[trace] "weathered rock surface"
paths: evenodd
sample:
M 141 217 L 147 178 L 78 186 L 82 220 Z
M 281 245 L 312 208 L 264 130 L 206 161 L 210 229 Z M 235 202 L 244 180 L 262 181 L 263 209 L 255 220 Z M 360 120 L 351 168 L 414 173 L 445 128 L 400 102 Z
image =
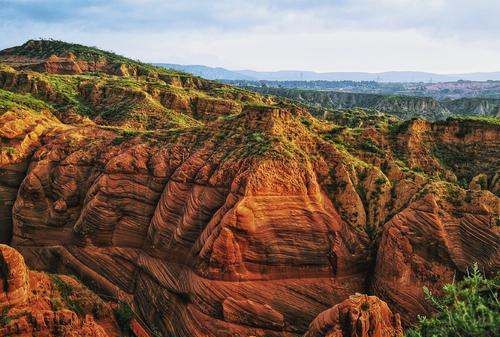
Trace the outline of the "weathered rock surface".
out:
M 49 337 L 56 336 L 66 337 L 87 336 L 106 337 L 120 335 L 112 317 L 110 307 L 73 279 L 66 276 L 49 276 L 43 273 L 28 271 L 23 258 L 15 249 L 5 245 L 0 245 L 0 269 L 1 273 L 0 284 L 0 309 L 2 313 L 0 328 L 0 336 L 45 336 Z M 94 316 L 100 320 L 102 325 L 95 321 Z
M 434 293 L 440 293 L 442 284 L 451 283 L 458 273 L 465 271 L 467 267 L 476 262 L 486 271 L 496 271 L 500 267 L 499 244 L 499 228 L 495 223 L 496 219 L 493 213 L 499 206 L 498 199 L 487 193 L 475 195 L 469 205 L 453 205 L 454 199 L 442 200 L 434 194 L 428 194 L 423 198 L 410 204 L 406 209 L 395 216 L 386 224 L 382 236 L 378 253 L 373 285 L 375 294 L 389 303 L 396 312 L 400 313 L 407 322 L 411 321 L 415 312 L 425 312 L 426 308 L 422 288 L 427 285 Z M 474 206 L 480 202 L 481 209 Z
M 31 264 L 40 268 L 76 272 L 83 279 L 89 279 L 112 296 L 132 296 L 143 318 L 154 329 L 178 336 L 230 336 L 234 333 L 279 336 L 296 336 L 306 332 L 308 324 L 318 313 L 344 300 L 351 294 L 371 289 L 403 315 L 404 321 L 409 322 L 426 310 L 421 289 L 425 284 L 435 290 L 453 279 L 453 272 L 462 270 L 478 259 L 488 271 L 498 267 L 498 233 L 490 224 L 498 210 L 498 198 L 486 191 L 470 192 L 472 200 L 459 209 L 442 196 L 445 204 L 434 207 L 435 220 L 422 216 L 417 205 L 426 205 L 428 199 L 449 193 L 444 186 L 433 189 L 427 178 L 402 172 L 390 164 L 385 175 L 368 167 L 346 168 L 344 154 L 321 142 L 323 160 L 330 169 L 324 172 L 319 161 L 315 168 L 307 161 L 238 156 L 227 160 L 227 153 L 242 151 L 240 136 L 223 140 L 223 146 L 214 144 L 210 137 L 195 149 L 190 146 L 198 137 L 189 134 L 163 142 L 144 142 L 138 137 L 114 145 L 115 132 L 94 127 L 84 127 L 57 134 L 34 154 L 13 208 L 14 224 L 13 244 L 21 250 Z M 248 109 L 232 122 L 279 135 L 285 126 L 300 130 L 293 113 L 282 109 L 254 110 Z M 382 234 L 374 256 L 372 238 L 365 228 L 368 223 Z M 313 149 L 317 142 L 303 130 L 299 145 Z M 333 182 L 340 186 L 329 195 L 326 191 Z M 396 185 L 393 198 L 385 184 Z M 414 246 L 408 251 L 402 243 L 407 241 Z M 218 132 L 225 129 L 225 124 L 216 124 Z M 444 229 L 434 230 L 444 222 L 449 223 Z M 465 194 L 454 197 L 465 201 Z M 359 192 L 359 186 L 364 186 L 365 194 Z M 426 186 L 428 195 L 419 192 Z M 396 229 L 411 224 L 408 230 Z
M 303 337 L 403 337 L 403 331 L 400 319 L 399 314 L 393 314 L 386 303 L 374 296 L 356 294 L 351 296 L 346 300 L 319 314 L 311 323 L 308 330 Z
M 11 248 L 4 245 L 0 245 L 0 269 L 1 273 L 0 277 L 0 289 L 2 289 L 2 293 L 0 295 L 0 309 L 21 304 L 26 302 L 30 293 L 29 285 L 28 272 L 22 256 L 18 252 Z
M 394 130 L 374 125 L 363 129 L 343 127 L 312 117 L 305 108 L 281 102 L 268 106 L 254 104 L 267 99 L 195 78 L 170 78 L 170 85 L 128 75 L 124 82 L 104 74 L 97 78 L 77 77 L 73 89 L 78 102 L 91 109 L 92 122 L 75 119 L 68 126 L 52 116 L 66 116 L 67 106 L 50 110 L 52 117 L 32 117 L 32 111 L 15 115 L 10 107 L 1 117 L 8 122 L 0 125 L 0 140 L 14 150 L 2 151 L 0 194 L 15 202 L 2 213 L 11 235 L 5 235 L 33 268 L 60 273 L 71 273 L 106 296 L 132 302 L 139 320 L 146 323 L 147 333 L 181 337 L 228 336 L 297 337 L 309 332 L 311 337 L 323 332 L 325 319 L 337 327 L 325 337 L 354 332 L 361 336 L 399 336 L 399 323 L 383 303 L 372 297 L 349 297 L 356 293 L 374 293 L 400 315 L 404 324 L 427 312 L 421 290 L 424 285 L 436 291 L 477 260 L 486 272 L 498 270 L 498 232 L 499 199 L 494 193 L 498 187 L 499 126 L 475 122 L 440 122 L 411 121 Z M 38 73 L 9 70 L 4 71 L 3 87 L 56 104 L 60 93 L 55 86 L 35 85 Z M 162 115 L 166 123 L 146 131 L 148 123 L 141 123 L 139 111 L 150 117 L 168 107 L 174 112 Z M 455 182 L 473 180 L 481 173 L 487 182 L 483 189 L 465 190 Z M 120 118 L 119 126 L 141 125 L 138 131 L 101 125 Z M 133 114 L 119 114 L 132 102 L 141 102 Z M 449 155 L 464 151 L 471 156 L 467 162 Z M 359 311 L 365 300 L 373 304 L 374 311 Z M 309 323 L 323 311 L 321 318 L 309 330 Z M 179 123 L 178 117 L 191 118 L 187 124 Z M 77 315 L 80 327 L 86 321 Z

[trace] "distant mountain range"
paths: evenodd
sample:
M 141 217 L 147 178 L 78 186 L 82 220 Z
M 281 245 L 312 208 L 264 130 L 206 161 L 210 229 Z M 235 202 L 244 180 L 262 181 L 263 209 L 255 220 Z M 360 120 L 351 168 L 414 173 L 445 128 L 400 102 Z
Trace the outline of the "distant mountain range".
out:
M 256 80 L 256 77 L 249 76 L 237 71 L 232 71 L 224 68 L 218 67 L 211 67 L 200 65 L 186 65 L 163 63 L 154 63 L 154 65 L 166 68 L 185 72 L 208 79 L 215 80 Z
M 484 72 L 457 74 L 439 74 L 426 72 L 404 71 L 395 71 L 375 73 L 359 72 L 327 72 L 323 73 L 310 71 L 302 71 L 290 70 L 265 72 L 249 70 L 230 70 L 219 67 L 210 67 L 202 65 L 186 65 L 163 63 L 156 63 L 155 65 L 182 71 L 209 79 L 232 80 L 266 80 L 291 81 L 295 80 L 302 81 L 316 80 L 335 81 L 340 81 L 344 80 L 359 81 L 396 82 L 449 82 L 461 80 L 472 81 L 500 80 L 500 72 Z

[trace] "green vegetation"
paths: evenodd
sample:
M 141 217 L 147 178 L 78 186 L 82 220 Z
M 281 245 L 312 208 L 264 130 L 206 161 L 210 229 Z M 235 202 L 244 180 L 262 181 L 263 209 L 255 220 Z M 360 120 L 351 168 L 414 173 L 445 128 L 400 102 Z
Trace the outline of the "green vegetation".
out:
M 259 110 L 265 110 L 273 108 L 276 108 L 276 106 L 273 106 L 273 105 L 260 102 L 248 102 L 250 103 L 245 103 L 244 107 L 245 106 L 247 108 Z
M 487 177 L 485 175 L 481 175 L 478 179 L 478 181 L 477 181 L 481 188 L 482 189 L 484 190 L 487 189 L 488 185 L 487 181 Z
M 76 313 L 81 316 L 85 313 L 80 303 L 71 297 L 74 291 L 73 286 L 63 280 L 57 275 L 49 275 L 55 287 L 60 294 L 62 299 L 68 308 Z
M 271 149 L 272 144 L 272 140 L 266 135 L 261 132 L 252 132 L 247 138 L 245 151 L 245 155 L 263 155 Z
M 462 200 L 461 189 L 457 186 L 453 184 L 449 183 L 446 183 L 446 193 L 445 197 L 447 201 L 451 203 L 453 205 L 458 207 L 462 205 Z
M 78 44 L 69 43 L 62 41 L 50 39 L 42 40 L 30 40 L 21 46 L 9 50 L 9 54 L 13 55 L 33 57 L 34 58 L 47 58 L 53 55 L 64 56 L 71 52 L 73 54 L 79 59 L 90 62 L 100 62 L 105 61 L 118 65 L 122 64 L 135 66 L 145 71 L 150 70 L 161 71 L 161 69 L 148 64 L 143 63 L 139 61 L 135 61 L 115 53 L 101 50 L 95 47 L 91 47 Z
M 61 97 L 65 102 L 61 104 L 58 104 L 58 108 L 66 108 L 70 106 L 74 107 L 78 113 L 84 116 L 90 116 L 92 113 L 92 111 L 88 105 L 84 103 L 82 99 L 78 90 L 78 86 L 82 78 L 78 76 L 64 75 L 56 75 L 52 74 L 50 75 L 44 75 L 42 79 L 48 82 L 51 86 Z
M 126 129 L 122 129 L 124 130 L 120 130 L 120 132 L 118 136 L 113 139 L 112 144 L 114 145 L 118 145 L 125 141 L 126 141 L 140 135 L 145 133 L 137 130 Z
M 117 322 L 122 332 L 128 332 L 130 329 L 130 324 L 133 317 L 133 312 L 129 304 L 125 302 L 120 302 L 118 306 L 114 309 L 114 314 Z
M 60 298 L 55 297 L 57 298 L 50 298 L 51 304 L 51 308 L 53 311 L 57 311 L 62 309 L 63 307 L 63 305 L 60 299 Z
M 320 134 L 321 138 L 327 141 L 328 141 L 339 144 L 343 144 L 344 142 L 342 134 L 343 134 L 344 130 L 350 130 L 345 126 L 333 125 L 331 129 L 326 132 Z
M 437 312 L 434 317 L 419 317 L 419 322 L 411 329 L 407 331 L 406 337 L 494 337 L 500 335 L 500 304 L 498 296 L 498 291 L 500 287 L 500 279 L 498 275 L 491 279 L 484 278 L 476 264 L 469 270 L 467 275 L 462 281 L 443 286 L 443 297 L 436 297 L 425 287 L 424 291 L 427 299 Z
M 307 127 L 309 128 L 313 125 L 312 124 L 311 120 L 308 119 L 304 117 L 301 117 L 301 123 Z
M 370 139 L 365 139 L 360 145 L 360 147 L 362 150 L 376 154 L 384 154 L 384 150 L 383 150 L 376 144 Z
M 460 116 L 456 115 L 458 116 L 453 116 L 448 118 L 449 121 L 470 122 L 476 122 L 488 124 L 498 126 L 500 126 L 500 117 L 492 116 Z
M 16 153 L 16 149 L 14 147 L 8 146 L 10 147 L 6 147 L 6 153 L 10 155 L 14 155 Z
M 10 308 L 7 306 L 3 308 L 0 313 L 0 327 L 6 326 L 7 325 L 11 322 L 12 318 L 8 316 L 8 315 Z
M 36 112 L 43 110 L 50 110 L 53 108 L 46 103 L 33 97 L 31 94 L 27 94 L 15 93 L 1 89 L 0 90 L 0 114 L 14 108 L 28 108 Z
M 390 135 L 394 137 L 395 136 L 401 133 L 407 132 L 408 128 L 413 121 L 413 119 L 410 120 L 407 120 L 390 124 L 389 125 L 389 131 Z

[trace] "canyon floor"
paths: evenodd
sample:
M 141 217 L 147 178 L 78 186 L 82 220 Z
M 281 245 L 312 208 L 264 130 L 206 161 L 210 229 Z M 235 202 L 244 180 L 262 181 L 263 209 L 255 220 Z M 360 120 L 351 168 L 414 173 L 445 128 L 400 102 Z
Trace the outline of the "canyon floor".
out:
M 0 243 L 0 284 L 1 336 L 171 336 L 182 337 L 223 336 L 288 337 L 397 337 L 422 314 L 431 314 L 431 306 L 424 300 L 423 286 L 438 294 L 443 285 L 461 277 L 474 262 L 488 274 L 499 269 L 500 119 L 454 118 L 433 122 L 420 119 L 403 120 L 383 112 L 359 109 L 347 114 L 320 114 L 295 101 L 268 96 L 175 71 L 158 68 L 93 48 L 49 40 L 31 40 L 23 45 L 0 51 Z M 125 304 L 133 313 L 125 328 L 115 311 Z

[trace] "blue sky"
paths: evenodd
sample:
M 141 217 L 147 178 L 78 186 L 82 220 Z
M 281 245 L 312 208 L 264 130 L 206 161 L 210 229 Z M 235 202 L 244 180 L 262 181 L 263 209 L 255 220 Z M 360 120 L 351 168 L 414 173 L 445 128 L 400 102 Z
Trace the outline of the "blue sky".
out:
M 363 71 L 414 70 L 450 73 L 484 71 L 500 71 L 500 0 L 365 0 L 297 1 L 285 0 L 263 1 L 170 1 L 144 0 L 72 1 L 0 0 L 0 49 L 20 44 L 31 38 L 53 38 L 95 46 L 148 62 L 167 62 L 187 64 L 203 64 L 235 69 L 274 70 L 293 69 L 323 71 Z

